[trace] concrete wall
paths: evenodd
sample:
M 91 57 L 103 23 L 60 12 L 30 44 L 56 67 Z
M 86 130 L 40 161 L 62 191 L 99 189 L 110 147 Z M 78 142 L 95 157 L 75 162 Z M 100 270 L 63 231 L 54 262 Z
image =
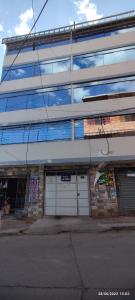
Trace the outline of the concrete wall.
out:
M 93 52 L 95 51 L 99 51 L 103 50 L 116 48 L 134 44 L 134 32 L 130 32 L 128 33 L 123 33 L 116 35 L 103 38 L 94 39 L 87 41 L 79 42 L 67 45 L 60 46 L 43 49 L 36 51 L 27 51 L 29 52 L 20 53 L 17 59 L 16 60 L 15 64 L 20 64 L 37 61 L 38 59 L 38 55 L 40 60 L 46 60 L 63 57 L 67 57 L 67 56 Z M 5 55 L 4 62 L 4 66 L 7 66 L 11 64 L 15 56 L 16 55 Z
M 111 152 L 107 153 L 107 148 L 108 148 L 106 139 L 102 138 L 103 139 L 82 140 L 54 142 L 47 142 L 33 143 L 29 144 L 28 151 L 28 162 L 31 164 L 45 164 L 49 165 L 69 163 L 90 163 L 88 164 L 104 161 L 114 161 L 135 160 L 135 141 L 134 137 L 130 136 L 126 136 L 124 137 L 116 137 L 108 139 L 110 147 L 110 151 Z M 15 144 L 11 145 L 0 145 L 0 165 L 17 165 L 26 164 L 26 158 L 27 144 Z
M 107 171 L 107 172 L 111 172 L 113 179 L 113 180 L 112 184 L 108 186 L 106 185 L 102 185 L 98 184 L 94 185 L 95 178 L 96 174 L 96 170 L 97 169 L 93 168 L 91 169 L 90 170 L 90 181 L 91 201 L 91 205 L 92 217 L 109 217 L 118 216 L 119 214 L 116 186 L 115 182 L 114 169 L 112 168 L 108 170 Z

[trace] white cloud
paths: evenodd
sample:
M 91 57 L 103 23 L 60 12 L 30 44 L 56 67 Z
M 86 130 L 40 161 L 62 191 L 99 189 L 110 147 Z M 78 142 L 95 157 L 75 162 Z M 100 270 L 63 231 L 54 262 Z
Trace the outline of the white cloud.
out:
M 98 13 L 97 12 L 97 8 L 96 4 L 95 4 L 90 0 L 75 0 L 74 3 L 75 7 L 77 10 L 76 12 L 78 16 L 79 21 L 86 20 L 86 21 L 95 20 L 103 17 L 103 15 Z
M 3 30 L 3 25 L 0 24 L 0 32 L 4 31 Z
M 7 30 L 7 35 L 10 36 L 12 35 L 12 31 L 11 30 Z
M 4 55 L 6 50 L 6 45 L 5 44 L 1 44 L 2 40 L 1 38 L 0 41 L 0 48 L 2 51 Z
M 30 29 L 29 24 L 28 25 L 29 21 L 33 18 L 33 11 L 31 7 L 30 9 L 28 9 L 23 13 L 19 16 L 20 22 L 16 27 L 15 25 L 15 32 L 17 35 L 21 35 L 29 33 Z

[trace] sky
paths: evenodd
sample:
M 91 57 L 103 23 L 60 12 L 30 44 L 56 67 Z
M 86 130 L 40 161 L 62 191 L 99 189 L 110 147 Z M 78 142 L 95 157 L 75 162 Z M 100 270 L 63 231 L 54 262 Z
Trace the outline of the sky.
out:
M 87 21 L 128 11 L 135 10 L 135 0 L 49 0 L 36 26 L 36 31 L 40 31 L 61 26 L 65 26 L 71 24 L 75 21 L 76 22 L 80 22 Z M 33 16 L 34 12 L 34 18 L 37 17 L 45 1 L 46 0 L 33 0 L 34 11 L 33 13 L 32 6 L 32 0 L 0 0 L 0 74 L 1 72 L 5 48 L 1 43 L 2 38 L 23 34 L 27 34 L 32 26 L 34 21 Z

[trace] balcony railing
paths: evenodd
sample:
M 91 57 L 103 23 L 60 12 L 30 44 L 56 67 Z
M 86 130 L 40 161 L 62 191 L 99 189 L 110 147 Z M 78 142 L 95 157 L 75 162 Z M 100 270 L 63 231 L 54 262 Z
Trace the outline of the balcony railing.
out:
M 57 34 L 66 33 L 80 29 L 86 28 L 94 25 L 101 24 L 101 25 L 106 23 L 116 21 L 114 22 L 119 21 L 122 19 L 129 19 L 135 17 L 135 10 L 133 10 L 131 11 L 122 13 L 115 15 L 113 15 L 106 17 L 85 22 L 77 23 L 73 22 L 75 23 L 72 25 L 65 26 L 47 30 L 38 32 L 36 33 L 32 33 L 29 35 L 27 40 L 43 37 L 50 36 L 48 35 L 53 35 Z M 2 39 L 2 43 L 5 44 L 11 43 L 14 42 L 25 40 L 27 35 L 22 35 L 20 36 L 15 36 L 8 38 L 6 38 Z

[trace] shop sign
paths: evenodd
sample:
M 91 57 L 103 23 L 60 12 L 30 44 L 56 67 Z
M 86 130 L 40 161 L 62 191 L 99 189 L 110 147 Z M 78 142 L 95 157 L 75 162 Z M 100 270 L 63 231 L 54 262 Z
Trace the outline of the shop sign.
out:
M 61 181 L 67 182 L 71 181 L 71 175 L 69 174 L 62 174 L 61 177 Z
M 104 172 L 100 172 L 100 175 L 97 181 L 98 184 L 101 185 L 106 185 L 110 186 L 113 185 L 113 175 L 111 171 L 110 172 L 106 171 L 102 171 Z
M 29 198 L 29 202 L 33 203 L 37 203 L 39 198 L 39 185 L 40 177 L 38 176 L 32 176 L 30 180 L 30 189 Z
M 127 177 L 135 177 L 135 170 L 128 170 L 128 172 L 126 174 Z

